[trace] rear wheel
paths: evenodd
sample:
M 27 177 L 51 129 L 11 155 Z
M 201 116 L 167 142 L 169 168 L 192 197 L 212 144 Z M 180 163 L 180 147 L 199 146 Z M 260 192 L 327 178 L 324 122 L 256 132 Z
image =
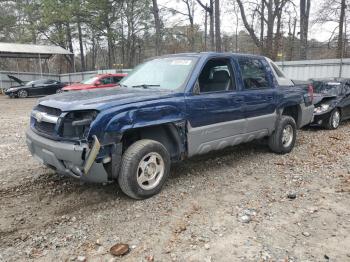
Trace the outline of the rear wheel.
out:
M 123 192 L 134 199 L 145 199 L 159 193 L 169 174 L 170 170 L 170 156 L 166 148 L 160 143 L 153 140 L 144 139 L 136 142 L 129 147 L 123 155 L 122 160 L 121 169 L 118 178 L 119 185 Z
M 25 90 L 19 90 L 18 93 L 18 97 L 20 98 L 24 98 L 28 97 L 28 92 Z
M 291 152 L 295 144 L 296 138 L 296 125 L 295 121 L 292 117 L 288 116 L 282 115 L 279 120 L 277 124 L 276 128 L 274 132 L 269 138 L 269 146 L 272 151 L 276 153 L 283 154 Z
M 56 94 L 62 93 L 64 91 L 60 88 L 56 90 Z
M 328 129 L 333 130 L 338 128 L 340 124 L 341 119 L 341 115 L 339 110 L 338 109 L 334 109 L 331 114 L 329 118 L 326 120 L 325 127 Z

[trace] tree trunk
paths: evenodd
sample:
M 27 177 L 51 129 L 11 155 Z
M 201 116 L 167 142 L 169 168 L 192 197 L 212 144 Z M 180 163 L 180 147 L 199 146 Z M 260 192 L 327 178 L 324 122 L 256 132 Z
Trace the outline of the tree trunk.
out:
M 217 52 L 221 52 L 222 48 L 221 38 L 220 17 L 220 2 L 219 0 L 215 0 L 215 6 L 214 10 L 215 16 L 215 38 L 216 42 L 215 43 Z
M 311 0 L 300 0 L 300 58 L 304 60 L 308 59 L 307 58 L 308 44 L 308 34 L 309 18 L 310 10 Z
M 82 31 L 81 26 L 80 19 L 78 16 L 77 28 L 78 26 L 78 35 L 80 51 L 81 63 L 81 67 L 82 71 L 86 71 L 85 59 L 83 43 L 82 36 Z
M 210 50 L 213 51 L 214 49 L 215 44 L 214 41 L 215 36 L 214 33 L 214 6 L 213 1 L 215 0 L 210 0 L 210 10 L 209 14 L 210 26 L 209 32 L 210 38 Z
M 124 23 L 123 16 L 121 16 L 121 54 L 122 66 L 123 64 L 122 68 L 124 68 L 125 62 L 125 46 L 124 29 Z
M 278 12 L 277 17 L 277 21 L 276 26 L 277 24 L 275 36 L 274 50 L 273 57 L 279 57 L 278 55 L 280 50 L 282 50 L 282 44 L 281 27 L 281 20 L 282 12 Z
M 261 43 L 259 39 L 255 33 L 253 27 L 251 27 L 247 20 L 246 13 L 245 15 L 245 10 L 243 4 L 241 0 L 237 0 L 237 1 L 240 11 L 243 22 L 244 25 L 249 34 L 252 39 L 254 43 L 257 47 L 261 47 Z
M 208 6 L 203 4 L 201 0 L 197 0 L 197 1 L 207 13 L 208 15 L 209 13 L 209 21 L 210 25 L 209 28 L 210 46 L 209 48 L 212 52 L 214 49 L 215 42 L 214 25 L 214 0 L 210 0 L 209 4 L 209 8 Z
M 155 51 L 157 56 L 160 55 L 161 45 L 161 24 L 159 14 L 159 10 L 157 0 L 153 0 L 153 14 L 154 18 L 156 35 L 155 42 Z
M 267 30 L 266 49 L 266 54 L 269 58 L 273 60 L 275 59 L 273 49 L 273 41 L 274 23 L 275 17 L 273 13 L 273 0 L 269 0 L 267 4 L 268 15 L 267 20 Z
M 260 49 L 260 53 L 263 54 L 264 54 L 265 50 L 264 52 L 264 28 L 265 20 L 264 22 L 265 5 L 265 1 L 263 0 L 261 0 L 261 8 L 260 25 L 260 42 L 261 44 Z
M 204 32 L 204 51 L 207 51 L 207 39 L 208 33 L 207 35 L 208 21 L 208 12 L 206 11 L 207 9 L 207 4 L 206 6 L 205 13 L 205 17 Z
M 69 23 L 66 23 L 66 40 L 68 45 L 69 51 L 73 54 L 69 55 L 70 72 L 75 72 L 74 63 L 74 58 L 72 38 L 71 30 L 70 25 Z
M 114 46 L 112 30 L 108 21 L 105 21 L 107 32 L 107 36 L 108 54 L 107 60 L 108 62 L 108 67 L 109 69 L 113 67 L 114 59 Z
M 288 25 L 289 29 L 288 36 L 288 48 L 287 59 L 285 59 L 289 61 L 293 60 L 294 56 L 294 46 L 296 30 L 297 18 L 294 18 L 293 22 L 292 23 L 291 19 L 290 17 Z
M 339 25 L 338 41 L 337 46 L 337 58 L 343 58 L 344 52 L 344 32 L 343 34 L 344 28 L 344 23 L 346 4 L 346 0 L 341 0 L 340 14 Z

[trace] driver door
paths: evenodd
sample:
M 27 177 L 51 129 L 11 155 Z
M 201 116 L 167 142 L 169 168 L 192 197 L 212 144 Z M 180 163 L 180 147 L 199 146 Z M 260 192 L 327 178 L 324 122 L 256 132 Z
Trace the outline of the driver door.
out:
M 185 99 L 188 118 L 188 150 L 189 156 L 206 153 L 212 150 L 220 149 L 230 144 L 237 135 L 244 133 L 245 122 L 243 110 L 244 99 L 236 87 L 236 75 L 232 66 L 232 61 L 230 57 L 221 57 L 208 60 L 206 64 L 203 68 L 191 93 L 186 95 Z

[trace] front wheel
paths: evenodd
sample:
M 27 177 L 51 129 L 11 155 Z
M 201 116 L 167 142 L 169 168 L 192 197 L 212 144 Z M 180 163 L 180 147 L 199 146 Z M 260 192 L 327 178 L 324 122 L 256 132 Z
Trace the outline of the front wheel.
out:
M 325 127 L 328 129 L 333 130 L 338 128 L 340 124 L 341 116 L 340 111 L 338 109 L 334 109 L 331 114 L 329 118 L 326 120 Z
M 18 93 L 18 97 L 20 98 L 24 98 L 28 97 L 28 92 L 25 90 L 19 90 Z
M 272 151 L 279 154 L 283 154 L 291 152 L 295 144 L 296 138 L 296 125 L 295 121 L 292 117 L 288 116 L 282 115 L 278 121 L 276 128 L 274 132 L 269 138 L 269 146 Z
M 169 174 L 170 170 L 170 156 L 166 148 L 160 143 L 153 140 L 144 139 L 136 142 L 129 147 L 123 155 L 122 160 L 121 169 L 118 178 L 118 182 L 121 189 L 125 194 L 135 199 L 145 199 L 159 193 Z

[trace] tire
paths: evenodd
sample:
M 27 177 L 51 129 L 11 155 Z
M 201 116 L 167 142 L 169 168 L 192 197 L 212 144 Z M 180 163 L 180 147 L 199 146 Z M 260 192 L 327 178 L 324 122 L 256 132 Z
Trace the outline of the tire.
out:
M 118 182 L 121 189 L 128 196 L 135 199 L 143 199 L 148 198 L 160 192 L 163 185 L 169 175 L 170 169 L 170 156 L 166 148 L 160 143 L 153 140 L 144 139 L 136 142 L 131 145 L 122 156 L 122 160 L 120 172 L 118 178 Z
M 340 124 L 341 119 L 341 115 L 339 110 L 337 108 L 333 110 L 330 116 L 325 123 L 324 126 L 326 129 L 333 130 L 338 128 Z
M 28 92 L 25 90 L 19 90 L 17 94 L 18 97 L 21 98 L 27 98 L 28 96 Z
M 274 132 L 269 138 L 268 144 L 270 149 L 274 152 L 280 154 L 285 154 L 291 152 L 294 147 L 296 139 L 296 125 L 295 121 L 292 117 L 283 115 L 279 118 L 276 128 Z
M 59 89 L 56 90 L 56 94 L 63 93 L 63 90 L 59 88 Z

